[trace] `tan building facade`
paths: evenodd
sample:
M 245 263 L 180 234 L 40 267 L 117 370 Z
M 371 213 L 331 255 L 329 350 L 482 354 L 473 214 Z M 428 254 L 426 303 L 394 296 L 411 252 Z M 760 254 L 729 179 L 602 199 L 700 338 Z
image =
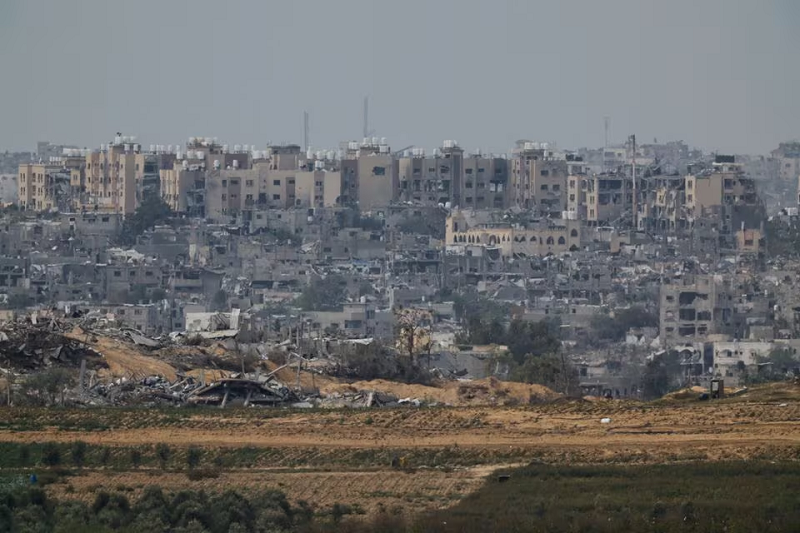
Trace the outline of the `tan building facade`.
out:
M 473 223 L 461 210 L 452 212 L 448 217 L 446 224 L 446 246 L 450 249 L 479 245 L 489 248 L 498 248 L 502 257 L 527 256 L 546 256 L 552 254 L 561 254 L 580 249 L 581 243 L 581 223 L 577 220 L 553 219 L 544 219 L 517 226 L 492 223 Z

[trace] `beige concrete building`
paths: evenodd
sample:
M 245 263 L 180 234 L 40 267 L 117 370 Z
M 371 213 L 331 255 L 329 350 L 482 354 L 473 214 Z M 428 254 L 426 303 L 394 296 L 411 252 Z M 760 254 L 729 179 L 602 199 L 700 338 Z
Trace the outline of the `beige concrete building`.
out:
M 536 208 L 540 215 L 560 217 L 562 212 L 567 210 L 568 202 L 567 162 L 562 159 L 555 159 L 544 144 L 525 142 L 515 150 L 510 162 L 509 174 L 510 186 L 508 197 L 509 204 L 520 208 L 529 209 Z
M 800 180 L 800 142 L 790 142 L 780 143 L 778 148 L 772 151 L 771 156 L 779 162 L 779 175 L 782 180 L 793 183 Z
M 166 170 L 160 170 L 160 190 L 162 199 L 177 213 L 185 213 L 198 216 L 203 213 L 205 201 L 205 179 L 206 171 L 197 169 L 190 170 L 179 167 Z
M 589 224 L 595 226 L 607 224 L 612 224 L 619 219 L 626 213 L 632 213 L 633 205 L 632 180 L 624 175 L 610 174 L 602 174 L 589 177 L 585 180 L 586 219 Z
M 704 341 L 709 334 L 727 333 L 733 314 L 733 307 L 729 280 L 725 280 L 722 275 L 696 274 L 685 274 L 677 277 L 663 280 L 660 291 L 660 330 L 659 335 L 663 346 L 670 347 L 689 342 Z
M 56 169 L 51 166 L 43 164 L 26 164 L 19 167 L 18 186 L 18 200 L 20 208 L 40 211 L 54 208 L 54 200 L 50 192 L 51 177 L 50 172 Z
M 335 170 L 316 169 L 297 172 L 295 178 L 295 206 L 312 208 L 333 207 L 337 206 L 342 192 L 342 172 Z
M 446 246 L 451 252 L 461 248 L 479 245 L 500 250 L 500 256 L 509 257 L 545 256 L 551 254 L 560 254 L 578 250 L 581 244 L 581 224 L 579 220 L 545 219 L 513 223 L 496 220 L 491 213 L 456 210 L 448 216 L 446 224 Z
M 137 207 L 136 192 L 136 174 L 142 170 L 137 168 L 136 156 L 140 151 L 140 146 L 130 142 L 124 142 L 124 138 L 117 136 L 113 142 L 99 150 L 86 155 L 85 166 L 84 194 L 80 208 L 85 210 L 106 211 L 127 214 L 132 214 Z M 77 177 L 73 173 L 73 181 Z
M 414 149 L 398 161 L 399 185 L 399 200 L 429 206 L 449 204 L 455 207 L 481 209 L 505 207 L 508 181 L 508 160 L 476 154 L 464 157 L 464 151 L 453 141 L 445 141 L 442 148 L 437 150 L 433 157 L 426 157 L 422 149 Z
M 712 170 L 696 175 L 686 175 L 685 180 L 686 205 L 693 217 L 698 217 L 718 211 L 719 206 L 728 206 L 755 205 L 758 200 L 754 181 L 744 175 L 741 164 L 735 163 L 732 156 L 718 156 L 717 159 L 722 161 L 715 162 Z
M 20 165 L 17 177 L 14 181 L 16 188 L 16 202 L 20 207 L 31 210 L 44 211 L 59 209 L 68 209 L 75 192 L 72 187 L 74 175 L 80 181 L 83 174 L 84 158 L 82 151 L 75 149 L 70 149 L 68 154 L 50 157 L 47 163 L 29 163 Z
M 358 183 L 357 189 L 358 193 L 357 200 L 361 210 L 367 212 L 386 207 L 397 199 L 398 183 L 398 163 L 391 153 L 388 145 L 364 144 L 359 149 L 356 161 L 356 175 Z

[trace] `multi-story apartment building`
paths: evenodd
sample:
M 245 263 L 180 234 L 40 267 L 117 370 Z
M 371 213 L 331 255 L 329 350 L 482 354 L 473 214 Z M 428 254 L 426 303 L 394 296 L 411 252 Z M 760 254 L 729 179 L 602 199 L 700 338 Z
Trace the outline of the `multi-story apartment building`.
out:
M 734 156 L 717 156 L 712 168 L 695 175 L 686 175 L 685 182 L 686 205 L 692 215 L 697 217 L 716 212 L 721 206 L 752 205 L 757 202 L 757 196 L 753 180 L 745 177 L 740 164 L 735 163 Z
M 640 196 L 642 200 L 639 207 L 641 227 L 654 232 L 677 231 L 685 228 L 687 223 L 687 212 L 685 206 L 685 183 L 684 176 L 677 175 L 659 175 L 648 178 L 646 188 Z
M 53 188 L 55 179 L 54 175 L 61 168 L 56 166 L 41 163 L 37 164 L 30 163 L 19 166 L 18 189 L 18 198 L 19 206 L 23 209 L 28 209 L 40 211 L 53 209 L 56 205 L 56 201 L 53 194 Z
M 788 142 L 780 143 L 778 148 L 771 152 L 772 157 L 779 161 L 779 175 L 781 179 L 792 183 L 800 180 L 800 142 Z
M 510 161 L 509 178 L 510 176 L 509 204 L 523 209 L 535 209 L 542 216 L 560 217 L 562 212 L 567 210 L 568 204 L 567 180 L 568 168 L 566 159 L 556 159 L 548 149 L 547 143 L 522 142 L 514 152 Z
M 447 205 L 476 209 L 497 208 L 505 208 L 508 180 L 508 169 L 507 160 L 495 157 L 488 157 L 477 154 L 465 156 L 463 151 L 455 141 L 448 140 L 443 143 L 443 148 L 435 150 L 433 157 L 426 157 L 423 149 L 415 148 L 399 160 L 399 200 L 425 205 Z
M 178 168 L 160 170 L 160 189 L 162 198 L 174 212 L 194 216 L 203 216 L 205 212 L 205 185 L 206 171 L 198 168 L 191 169 L 175 166 Z
M 345 182 L 350 188 L 350 192 L 345 197 L 350 201 L 356 200 L 361 210 L 367 212 L 385 208 L 397 199 L 398 194 L 398 163 L 385 140 L 374 138 L 364 140 L 360 145 L 353 142 L 349 143 L 345 158 L 341 163 Z
M 206 212 L 206 182 L 207 174 L 217 177 L 221 171 L 244 171 L 250 168 L 253 160 L 253 154 L 246 148 L 236 144 L 231 150 L 228 145 L 222 145 L 211 139 L 196 137 L 191 137 L 184 150 L 177 150 L 173 158 L 169 152 L 151 160 L 151 165 L 157 165 L 160 179 L 160 188 L 162 199 L 176 212 L 189 214 L 193 216 L 204 216 Z M 226 191 L 214 190 L 218 195 L 210 200 L 219 209 L 227 208 L 229 195 Z M 140 189 L 147 189 L 148 179 L 142 176 Z M 225 195 L 224 202 L 221 195 Z
M 733 314 L 733 307 L 730 281 L 721 276 L 710 274 L 687 274 L 663 280 L 660 290 L 660 338 L 663 346 L 670 347 L 680 344 L 703 341 L 710 334 L 723 334 L 728 332 Z
M 586 185 L 584 193 L 586 202 L 585 215 L 587 223 L 592 226 L 600 226 L 613 223 L 621 218 L 626 214 L 632 213 L 633 205 L 633 192 L 632 179 L 622 174 L 601 174 L 588 177 L 584 180 Z
M 84 210 L 108 211 L 132 215 L 137 206 L 136 191 L 136 180 L 137 172 L 142 172 L 142 168 L 137 168 L 137 154 L 141 153 L 141 147 L 129 138 L 117 135 L 113 142 L 106 145 L 101 145 L 100 150 L 87 154 L 85 158 L 85 179 L 83 183 L 83 193 L 80 208 Z M 76 176 L 73 172 L 73 187 L 75 187 Z

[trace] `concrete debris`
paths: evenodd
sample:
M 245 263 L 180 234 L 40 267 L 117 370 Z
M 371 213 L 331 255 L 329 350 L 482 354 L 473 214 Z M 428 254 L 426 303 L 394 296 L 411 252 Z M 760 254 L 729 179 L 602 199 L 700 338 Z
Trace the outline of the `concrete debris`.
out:
M 241 405 L 245 407 L 253 405 L 278 405 L 296 401 L 298 398 L 285 386 L 272 379 L 260 379 L 242 378 L 236 377 L 223 379 L 193 392 L 187 400 L 190 404 L 217 405 L 223 408 L 230 405 Z

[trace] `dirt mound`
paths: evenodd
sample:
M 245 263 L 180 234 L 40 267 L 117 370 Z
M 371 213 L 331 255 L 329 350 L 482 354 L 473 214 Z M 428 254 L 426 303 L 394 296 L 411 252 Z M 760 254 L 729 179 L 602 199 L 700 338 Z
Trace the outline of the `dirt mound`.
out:
M 551 401 L 563 396 L 544 386 L 502 381 L 494 378 L 487 378 L 481 380 L 446 382 L 430 386 L 413 384 L 407 384 L 383 380 L 359 381 L 351 383 L 333 383 L 319 387 L 322 394 L 351 393 L 359 391 L 377 391 L 392 394 L 400 398 L 416 398 L 430 403 L 434 402 L 457 406 L 484 405 L 510 405 Z
M 667 400 L 693 400 L 698 398 L 700 394 L 708 392 L 708 389 L 703 387 L 697 386 L 692 387 L 683 389 L 664 395 L 662 399 Z
M 130 379 L 142 379 L 148 376 L 159 375 L 171 381 L 176 380 L 176 373 L 175 368 L 165 362 L 152 357 L 142 355 L 139 349 L 134 345 L 113 338 L 86 332 L 78 327 L 63 336 L 84 343 L 94 350 L 102 354 L 109 367 L 108 371 L 103 371 L 99 373 L 101 377 L 126 377 Z M 105 372 L 111 375 L 104 376 Z

